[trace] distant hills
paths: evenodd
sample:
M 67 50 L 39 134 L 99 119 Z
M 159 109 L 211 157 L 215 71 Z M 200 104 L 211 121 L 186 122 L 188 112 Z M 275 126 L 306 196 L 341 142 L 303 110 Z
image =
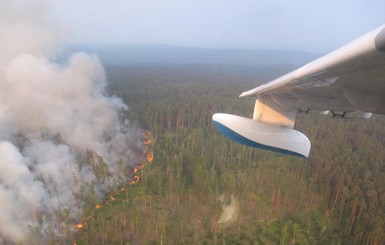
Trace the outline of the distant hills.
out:
M 88 44 L 67 45 L 58 59 L 60 60 L 64 59 L 74 52 L 84 52 L 98 55 L 102 62 L 106 65 L 121 65 L 144 64 L 162 64 L 167 65 L 190 64 L 225 65 L 247 66 L 260 67 L 283 66 L 289 68 L 295 68 L 303 65 L 321 56 L 323 54 L 301 51 L 258 50 L 256 49 L 219 49 L 199 48 L 185 47 L 166 45 L 110 45 Z

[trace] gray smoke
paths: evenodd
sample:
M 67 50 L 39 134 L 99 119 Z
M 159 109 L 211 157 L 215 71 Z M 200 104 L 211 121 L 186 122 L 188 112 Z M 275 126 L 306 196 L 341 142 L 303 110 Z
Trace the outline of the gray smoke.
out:
M 125 180 L 124 170 L 130 160 L 135 158 L 134 151 L 138 142 L 135 131 L 128 128 L 127 121 L 122 120 L 120 112 L 128 107 L 118 98 L 105 96 L 106 76 L 98 57 L 82 53 L 73 54 L 64 65 L 50 61 L 56 47 L 57 39 L 60 35 L 60 30 L 46 14 L 49 9 L 49 1 L 27 1 L 1 0 L 0 6 L 0 149 L 0 243 L 16 243 L 25 241 L 32 236 L 43 237 L 49 233 L 59 237 L 68 235 L 60 231 L 66 222 L 77 223 L 83 206 L 90 203 L 89 193 L 95 193 L 96 199 L 100 199 L 115 185 Z

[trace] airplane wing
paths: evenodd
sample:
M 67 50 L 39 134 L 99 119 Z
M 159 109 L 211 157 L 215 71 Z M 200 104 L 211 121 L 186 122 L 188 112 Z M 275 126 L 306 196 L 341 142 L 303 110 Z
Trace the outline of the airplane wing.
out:
M 310 150 L 310 142 L 304 134 L 293 129 L 294 127 L 296 114 L 303 111 L 307 112 L 311 110 L 330 111 L 333 117 L 343 117 L 349 112 L 360 110 L 362 118 L 369 118 L 372 113 L 385 114 L 385 24 L 350 43 L 296 70 L 263 85 L 242 93 L 239 97 L 250 96 L 256 96 L 253 118 L 249 119 L 226 114 L 213 114 L 213 120 L 219 131 L 230 138 L 244 144 L 265 149 L 301 156 L 308 157 Z

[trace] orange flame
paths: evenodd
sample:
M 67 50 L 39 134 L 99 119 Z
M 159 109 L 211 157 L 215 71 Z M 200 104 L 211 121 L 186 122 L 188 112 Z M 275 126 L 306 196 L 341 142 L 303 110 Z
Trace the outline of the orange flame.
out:
M 133 174 L 137 174 L 138 172 L 141 168 L 139 167 L 133 169 Z
M 150 153 L 147 153 L 147 160 L 150 164 L 152 162 L 154 157 L 152 152 L 148 152 Z
M 146 131 L 143 133 L 143 137 L 144 139 L 143 144 L 148 145 L 152 143 L 152 137 L 151 139 L 152 135 L 153 134 L 149 131 Z
M 89 216 L 88 216 L 85 222 L 81 223 L 80 223 L 75 226 L 77 230 L 81 230 L 81 229 L 86 227 L 87 226 L 87 222 L 93 217 Z
M 134 175 L 133 178 L 132 182 L 131 180 L 131 185 L 135 184 L 141 181 L 140 177 L 136 175 Z
M 133 185 L 143 180 L 140 177 L 139 170 L 143 170 L 145 166 L 144 163 L 150 163 L 153 159 L 153 153 L 148 150 L 148 145 L 153 144 L 152 135 L 153 134 L 149 131 L 144 131 L 142 135 L 143 137 L 143 144 L 147 146 L 146 148 L 147 148 L 143 153 L 143 163 L 133 168 L 131 174 L 133 179 L 132 180 L 129 184 Z
M 78 230 L 79 230 L 85 227 L 85 225 L 80 223 L 81 224 L 77 224 L 76 227 Z

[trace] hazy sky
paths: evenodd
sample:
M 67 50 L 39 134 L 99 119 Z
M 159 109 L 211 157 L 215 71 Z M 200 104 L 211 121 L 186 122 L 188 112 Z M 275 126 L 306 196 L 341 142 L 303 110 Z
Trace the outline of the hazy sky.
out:
M 54 9 L 53 16 L 66 26 L 68 43 L 127 43 L 168 44 L 185 46 L 259 48 L 329 51 L 336 48 L 376 27 L 385 23 L 385 16 L 383 12 L 385 8 L 385 0 L 327 0 L 320 1 L 304 0 L 281 1 L 267 0 L 108 0 L 54 0 Z

